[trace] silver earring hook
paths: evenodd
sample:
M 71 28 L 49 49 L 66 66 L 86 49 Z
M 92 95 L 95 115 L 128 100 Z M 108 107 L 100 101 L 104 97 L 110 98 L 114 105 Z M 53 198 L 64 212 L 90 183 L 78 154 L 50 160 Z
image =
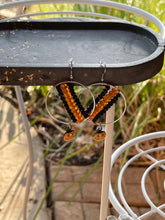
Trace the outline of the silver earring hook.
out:
M 102 130 L 102 126 L 101 122 L 99 122 L 98 129 L 98 130 Z
M 73 59 L 71 57 L 70 63 L 70 67 L 71 69 L 70 74 L 70 79 L 72 82 L 73 78 Z
M 102 61 L 100 61 L 101 66 L 105 69 L 104 70 L 101 77 L 101 81 L 103 84 L 104 80 L 104 76 L 106 73 L 106 63 Z

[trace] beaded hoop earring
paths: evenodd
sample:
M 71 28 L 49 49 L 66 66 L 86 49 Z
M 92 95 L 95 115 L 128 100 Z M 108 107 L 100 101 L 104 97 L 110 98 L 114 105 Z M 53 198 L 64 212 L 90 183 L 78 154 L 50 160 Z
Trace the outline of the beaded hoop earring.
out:
M 88 119 L 88 117 L 92 114 L 93 114 L 95 107 L 95 100 L 93 94 L 88 87 L 78 82 L 74 81 L 71 80 L 73 79 L 72 72 L 72 60 L 71 63 L 71 72 L 70 77 L 71 81 L 69 81 L 61 82 L 52 87 L 47 94 L 45 103 L 47 111 L 51 118 L 60 123 L 68 125 L 68 128 L 64 135 L 64 141 L 71 141 L 75 136 L 75 132 L 72 128 L 72 124 L 75 123 L 80 123 Z M 55 88 L 57 92 L 57 93 L 61 100 L 64 106 L 64 107 L 68 114 L 70 118 L 70 123 L 63 121 L 60 120 L 53 116 L 49 110 L 47 101 L 50 94 Z M 80 100 L 76 93 L 74 89 L 74 86 L 80 86 L 88 91 L 89 91 L 93 101 L 92 102 L 92 106 L 91 111 L 87 113 L 80 101 Z
M 98 127 L 96 130 L 96 134 L 94 135 L 94 139 L 95 141 L 99 141 L 104 139 L 106 135 L 105 131 L 102 130 L 102 125 L 110 124 L 119 121 L 124 114 L 126 110 L 126 101 L 124 96 L 122 92 L 117 88 L 109 84 L 103 82 L 104 80 L 104 75 L 106 72 L 106 66 L 104 63 L 104 73 L 102 74 L 101 81 L 100 83 L 95 83 L 90 85 L 89 87 L 91 90 L 91 87 L 96 86 L 100 86 L 104 87 L 104 88 L 100 94 L 95 98 L 95 108 L 93 112 L 89 117 L 88 120 L 92 120 L 95 125 L 98 125 Z M 114 121 L 105 123 L 97 122 L 97 120 L 109 110 L 117 101 L 121 96 L 122 96 L 125 106 L 123 112 L 120 116 L 119 118 Z M 87 114 L 91 111 L 92 105 L 92 104 L 87 108 L 86 112 Z

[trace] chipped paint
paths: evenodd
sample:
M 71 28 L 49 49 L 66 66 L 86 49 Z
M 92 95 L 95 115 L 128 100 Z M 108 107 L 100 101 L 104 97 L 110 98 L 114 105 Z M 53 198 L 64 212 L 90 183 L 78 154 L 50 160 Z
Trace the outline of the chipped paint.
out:
M 15 35 L 15 31 L 10 31 L 11 34 Z
M 33 80 L 34 74 L 29 74 L 31 75 L 27 75 L 27 77 L 29 80 Z

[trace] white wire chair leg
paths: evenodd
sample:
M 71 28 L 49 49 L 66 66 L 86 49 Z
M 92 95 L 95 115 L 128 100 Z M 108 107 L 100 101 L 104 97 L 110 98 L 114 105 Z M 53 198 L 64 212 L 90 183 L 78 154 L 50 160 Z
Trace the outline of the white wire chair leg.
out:
M 23 220 L 25 220 L 27 219 L 26 214 L 27 216 L 27 206 L 28 200 L 30 189 L 31 184 L 32 180 L 33 172 L 33 153 L 32 140 L 30 132 L 30 128 L 29 123 L 26 112 L 24 105 L 24 101 L 23 100 L 20 86 L 15 86 L 16 95 L 18 100 L 19 106 L 22 115 L 23 125 L 24 123 L 25 132 L 27 137 L 27 141 L 29 153 L 29 173 L 27 178 L 25 194 L 24 202 L 23 207 Z
M 111 164 L 112 147 L 113 141 L 113 123 L 114 119 L 115 105 L 113 105 L 106 114 L 106 123 L 107 123 L 112 121 L 112 123 L 106 125 L 105 130 L 106 128 L 106 135 L 104 147 L 104 154 L 103 165 L 102 184 L 101 197 L 100 216 L 100 220 L 104 220 L 107 218 L 108 212 L 108 205 L 109 185 L 111 169 L 110 170 Z
M 150 206 L 151 208 L 152 209 L 145 213 L 140 216 L 136 215 L 131 208 L 127 203 L 123 194 L 122 185 L 121 180 L 122 182 L 122 177 L 127 167 L 135 160 L 142 156 L 146 155 L 146 157 L 155 163 L 161 163 L 158 165 L 164 170 L 164 166 L 160 164 L 165 162 L 159 161 L 158 161 L 149 154 L 152 152 L 157 152 L 155 151 L 165 150 L 165 146 L 161 146 L 163 147 L 154 148 L 144 151 L 139 148 L 140 153 L 137 154 L 133 157 L 127 161 L 121 170 L 118 179 L 118 193 L 120 198 L 120 202 L 118 199 L 115 195 L 113 190 L 111 181 L 110 180 L 109 195 L 109 199 L 113 206 L 116 210 L 120 216 L 119 215 L 119 220 L 132 220 L 134 219 L 139 220 L 147 217 L 155 213 L 163 214 L 163 218 L 165 213 L 161 213 L 161 209 L 165 208 L 165 204 L 162 205 L 158 207 L 155 207 L 153 203 L 152 205 L 151 202 L 148 202 L 149 200 L 147 196 L 145 196 L 146 201 Z M 112 168 L 115 162 L 125 151 L 131 147 L 136 146 L 136 149 L 139 143 L 150 140 L 158 138 L 165 138 L 165 131 L 158 131 L 160 132 L 147 133 L 149 134 L 142 135 L 131 140 L 130 140 L 122 145 L 112 154 L 111 162 L 111 166 Z M 154 164 L 155 165 L 151 165 L 151 167 L 147 169 L 146 173 L 144 173 L 142 177 L 143 177 L 142 183 L 143 185 L 143 189 L 145 189 L 144 184 L 144 179 L 152 167 L 156 165 Z M 132 217 L 128 216 L 131 215 Z

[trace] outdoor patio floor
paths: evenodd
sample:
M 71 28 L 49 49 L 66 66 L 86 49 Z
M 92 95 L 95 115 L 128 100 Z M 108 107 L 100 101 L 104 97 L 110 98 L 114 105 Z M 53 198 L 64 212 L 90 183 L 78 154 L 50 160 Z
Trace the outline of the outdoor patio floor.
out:
M 89 178 L 74 200 L 70 205 L 69 202 L 81 183 L 77 183 L 70 189 L 66 192 L 55 202 L 54 209 L 54 220 L 66 220 L 70 219 L 75 220 L 99 220 L 100 196 L 101 192 L 101 188 L 102 168 L 98 168 Z M 128 203 L 132 208 L 137 215 L 140 215 L 150 209 L 146 203 L 141 193 L 141 185 L 140 187 L 141 174 L 144 172 L 145 168 L 135 167 L 130 167 L 127 171 L 124 181 L 123 187 Z M 64 166 L 54 184 L 52 192 L 52 200 L 54 200 L 63 190 L 77 179 L 86 173 L 93 166 Z M 147 179 L 147 191 L 150 196 L 150 198 L 154 200 L 157 197 L 153 182 L 150 176 Z M 164 218 L 157 214 L 155 214 L 144 220 L 163 220 Z M 51 178 L 54 175 L 58 167 L 59 166 L 54 165 L 50 165 L 50 170 Z M 117 171 L 115 167 L 112 174 L 112 183 L 115 184 L 117 176 Z M 109 214 L 113 215 L 118 216 L 115 210 L 109 204 Z M 163 192 L 162 201 L 160 201 L 165 203 L 165 192 Z

